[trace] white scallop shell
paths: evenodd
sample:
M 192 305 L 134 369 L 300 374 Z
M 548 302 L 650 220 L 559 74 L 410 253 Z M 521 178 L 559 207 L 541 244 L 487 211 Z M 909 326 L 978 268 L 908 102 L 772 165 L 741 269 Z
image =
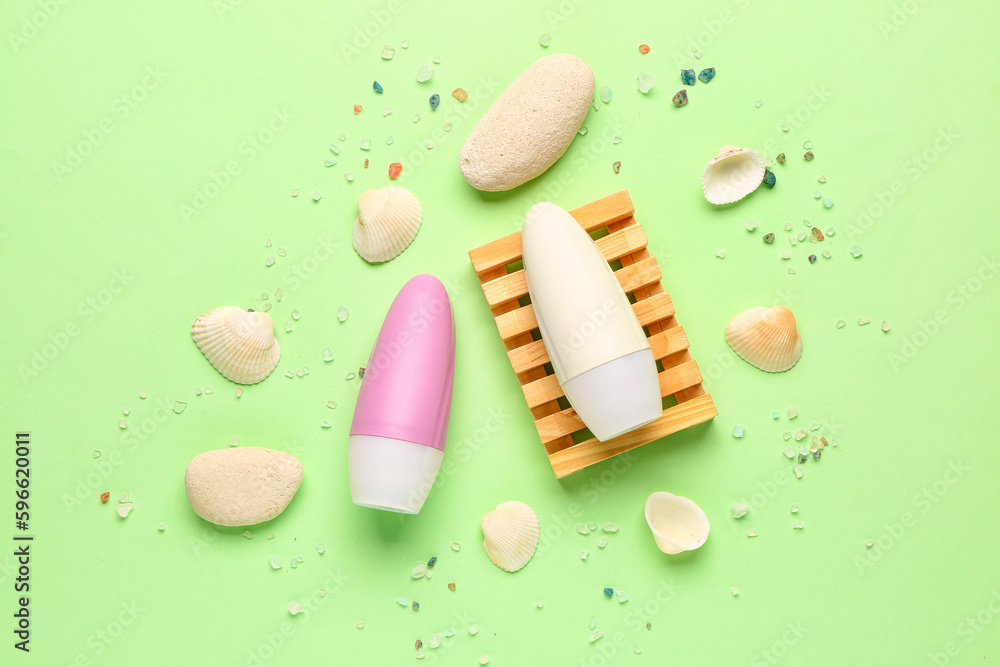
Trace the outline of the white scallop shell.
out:
M 526 504 L 515 501 L 502 503 L 493 511 L 485 515 L 481 525 L 484 536 L 483 545 L 491 561 L 500 568 L 510 572 L 516 571 L 524 567 L 533 555 L 538 543 L 540 532 L 539 522 L 536 513 Z
M 789 369 L 800 359 L 802 348 L 802 339 L 797 329 L 794 316 L 788 308 L 778 306 L 771 308 L 756 307 L 741 312 L 730 321 L 726 329 L 726 338 L 728 343 L 739 356 L 752 365 L 767 372 L 781 372 Z
M 727 145 L 720 149 L 716 157 L 709 161 L 703 173 L 702 184 L 704 195 L 709 202 L 718 205 L 733 203 L 747 196 L 759 187 L 763 180 L 765 172 L 764 162 L 759 153 L 754 150 Z
M 706 541 L 710 530 L 709 522 L 703 510 L 690 499 L 665 492 L 654 492 L 648 498 L 645 505 L 645 517 L 659 549 L 668 555 L 699 548 Z
M 422 219 L 422 211 L 420 203 L 412 193 L 400 186 L 388 186 L 383 188 L 364 192 L 359 198 L 358 204 L 359 214 L 355 220 L 353 234 L 353 245 L 360 256 L 369 262 L 384 262 L 392 259 L 404 251 L 417 235 Z
M 191 329 L 194 341 L 216 369 L 229 380 L 241 384 L 254 384 L 266 378 L 277 365 L 280 355 L 280 346 L 275 337 L 273 321 L 265 312 L 245 311 L 235 306 L 224 306 L 212 310 L 197 319 Z

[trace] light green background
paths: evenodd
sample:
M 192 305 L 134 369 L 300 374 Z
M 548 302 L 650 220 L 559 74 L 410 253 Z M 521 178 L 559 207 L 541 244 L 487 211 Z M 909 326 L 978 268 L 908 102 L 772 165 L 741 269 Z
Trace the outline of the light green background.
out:
M 13 558 L 0 557 L 4 626 L 0 663 L 49 665 L 474 664 L 486 652 L 494 665 L 586 664 L 770 665 L 931 664 L 998 664 L 1000 655 L 1000 574 L 997 570 L 997 315 L 995 179 L 999 92 L 996 3 L 837 3 L 713 1 L 666 7 L 656 3 L 368 3 L 181 2 L 158 6 L 17 1 L 0 12 L 3 122 L 0 126 L 0 261 L 6 317 L 2 335 L 3 541 L 13 536 L 13 433 L 32 433 L 32 653 L 12 649 Z M 720 413 L 717 420 L 556 482 L 465 252 L 514 230 L 532 202 L 550 199 L 569 209 L 627 187 Z M 458 329 L 457 374 L 446 458 L 457 472 L 439 478 L 422 513 L 404 518 L 351 505 L 345 445 L 358 385 L 343 378 L 364 363 L 390 301 L 408 277 L 431 271 L 450 287 Z M 456 165 L 463 140 L 504 86 L 537 58 L 562 51 L 583 57 L 615 98 L 587 118 L 588 131 L 546 175 L 510 193 L 485 195 L 467 186 Z M 236 530 L 217 530 L 192 513 L 183 491 L 183 468 L 197 452 L 226 446 L 234 434 L 241 443 L 289 450 L 305 463 L 305 482 L 287 512 L 246 539 Z M 285 299 L 272 309 L 284 354 L 274 375 L 238 398 L 190 341 L 189 323 L 216 305 L 261 306 L 260 295 L 281 286 Z M 352 251 L 350 236 L 358 193 L 385 185 L 392 160 L 406 165 L 401 180 L 424 204 L 424 224 L 413 246 L 387 265 L 369 266 Z M 804 357 L 789 373 L 768 376 L 735 358 L 722 338 L 727 319 L 746 307 L 776 303 L 792 306 L 804 338 Z M 717 210 L 703 200 L 698 183 L 705 162 L 728 142 L 788 156 L 776 187 Z M 501 501 L 532 504 L 543 523 L 542 547 L 525 569 L 511 576 L 490 564 L 481 549 L 480 517 Z M 708 544 L 693 554 L 669 557 L 656 550 L 641 513 L 647 494 L 661 489 L 696 499 L 713 523 Z M 794 480 L 781 434 L 815 422 L 841 443 Z M 680 66 L 718 68 L 716 80 L 689 87 L 690 105 L 673 108 Z M 803 217 L 839 232 L 821 245 L 790 247 L 783 224 L 803 231 Z M 605 550 L 574 530 L 577 520 L 620 523 Z M 412 644 L 450 626 L 458 634 L 418 663 Z M 123 521 L 98 496 L 132 495 L 136 510 Z M 411 581 L 410 568 L 437 554 L 433 580 Z M 430 83 L 415 82 L 417 67 L 441 54 Z M 648 97 L 634 89 L 640 69 L 658 80 Z M 604 586 L 622 587 L 631 599 L 623 605 L 602 596 Z M 219 191 L 210 186 L 231 161 L 237 171 Z M 751 502 L 750 516 L 733 521 L 730 503 Z M 336 167 L 324 168 L 331 142 L 343 146 Z M 827 211 L 812 196 L 816 187 L 838 203 Z M 280 329 L 294 307 L 303 313 L 289 334 Z M 396 606 L 399 595 L 422 603 L 418 613 Z M 810 266 L 805 256 L 824 247 L 834 254 Z M 87 155 L 70 167 L 66 151 L 81 145 Z M 302 601 L 310 613 L 290 618 L 286 606 Z M 189 404 L 181 416 L 161 409 L 179 399 Z M 288 252 L 268 269 L 263 260 L 280 246 Z M 814 141 L 815 161 L 802 161 L 804 140 Z M 392 62 L 378 58 L 383 42 L 397 48 Z M 459 85 L 471 94 L 463 105 L 449 95 Z M 588 644 L 592 617 L 605 637 Z M 117 428 L 124 407 L 132 409 L 127 431 Z M 283 376 L 305 365 L 312 371 L 302 379 Z M 436 113 L 426 103 L 433 91 L 443 98 Z M 341 304 L 352 313 L 343 325 L 334 316 Z

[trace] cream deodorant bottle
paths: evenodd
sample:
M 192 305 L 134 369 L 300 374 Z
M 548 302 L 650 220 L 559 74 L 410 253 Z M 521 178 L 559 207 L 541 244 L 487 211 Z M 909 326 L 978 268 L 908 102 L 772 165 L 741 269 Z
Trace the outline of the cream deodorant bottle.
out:
M 662 402 L 656 365 L 649 343 L 626 296 L 609 265 L 590 236 L 570 214 L 553 203 L 541 202 L 527 212 L 522 232 L 523 264 L 531 301 L 543 340 L 557 379 L 572 407 L 598 440 L 605 441 L 656 420 L 662 413 Z
M 452 394 L 455 354 L 455 326 L 450 302 L 443 284 L 434 276 L 423 274 L 412 278 L 400 291 L 389 308 L 362 379 L 349 437 L 349 470 L 352 501 L 358 505 L 395 512 L 414 514 L 420 511 L 439 471 L 443 458 Z

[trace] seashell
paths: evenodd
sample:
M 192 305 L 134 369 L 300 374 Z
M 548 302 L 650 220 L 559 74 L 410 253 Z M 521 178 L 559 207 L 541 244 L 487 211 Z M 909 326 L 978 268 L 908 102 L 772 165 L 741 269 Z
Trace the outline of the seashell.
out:
M 794 316 L 788 308 L 778 306 L 771 308 L 756 307 L 741 312 L 730 321 L 726 329 L 726 338 L 728 343 L 739 356 L 752 365 L 767 372 L 781 372 L 789 369 L 800 359 L 802 348 L 802 341 L 796 327 Z
M 212 310 L 197 319 L 191 329 L 193 339 L 205 356 L 220 373 L 228 379 L 239 384 L 254 384 L 266 378 L 277 365 L 280 355 L 280 346 L 274 336 L 273 320 L 265 312 L 245 311 L 235 306 L 224 306 Z
M 709 522 L 703 510 L 690 499 L 665 492 L 654 492 L 648 497 L 645 507 L 645 517 L 659 549 L 668 554 L 675 554 L 685 551 L 697 549 L 707 540 L 710 528 Z
M 514 501 L 499 504 L 496 509 L 484 516 L 481 525 L 484 536 L 483 545 L 491 561 L 500 568 L 510 572 L 514 572 L 524 567 L 533 555 L 538 543 L 540 532 L 539 523 L 536 513 L 526 504 Z
M 765 167 L 762 158 L 759 153 L 751 149 L 741 149 L 734 146 L 724 146 L 713 159 L 709 161 L 703 173 L 702 184 L 704 195 L 709 202 L 718 205 L 736 202 L 748 195 L 758 188 L 764 179 Z
M 416 197 L 406 189 L 398 186 L 388 186 L 383 188 L 366 191 L 359 198 L 358 204 L 359 214 L 355 220 L 353 232 L 353 245 L 358 254 L 368 262 L 384 262 L 392 259 L 404 251 L 414 239 L 420 227 L 422 218 L 422 208 Z

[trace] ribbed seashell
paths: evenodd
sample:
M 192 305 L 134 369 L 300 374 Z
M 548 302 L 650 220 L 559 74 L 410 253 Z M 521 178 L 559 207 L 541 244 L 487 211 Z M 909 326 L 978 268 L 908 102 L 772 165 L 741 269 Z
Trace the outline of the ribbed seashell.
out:
M 706 541 L 710 530 L 710 524 L 703 510 L 690 499 L 665 492 L 654 492 L 648 498 L 645 505 L 645 517 L 659 549 L 664 553 L 674 554 L 699 548 Z
M 353 245 L 360 256 L 369 262 L 384 262 L 392 259 L 404 251 L 417 235 L 422 219 L 422 211 L 420 203 L 413 194 L 404 188 L 397 186 L 389 186 L 364 192 L 359 198 L 358 204 L 359 214 L 355 220 L 353 232 Z
M 716 157 L 709 161 L 703 172 L 702 181 L 703 192 L 708 201 L 717 205 L 732 203 L 744 198 L 758 188 L 764 179 L 765 169 L 764 163 L 759 153 L 754 150 L 727 145 L 720 149 Z
M 539 522 L 536 513 L 526 504 L 515 501 L 502 503 L 493 511 L 484 516 L 481 525 L 484 536 L 483 545 L 491 561 L 500 568 L 510 572 L 516 571 L 524 567 L 533 555 L 538 543 L 540 532 Z
M 264 312 L 246 311 L 234 306 L 224 306 L 209 311 L 195 321 L 191 330 L 194 341 L 206 357 L 219 372 L 228 379 L 239 384 L 254 384 L 266 378 L 277 365 L 280 355 L 280 346 L 274 335 L 273 319 Z
M 741 312 L 730 321 L 726 329 L 726 338 L 728 343 L 739 356 L 752 365 L 767 372 L 781 372 L 789 369 L 800 359 L 802 348 L 802 339 L 796 327 L 794 315 L 787 307 L 777 306 L 772 308 L 756 307 Z

